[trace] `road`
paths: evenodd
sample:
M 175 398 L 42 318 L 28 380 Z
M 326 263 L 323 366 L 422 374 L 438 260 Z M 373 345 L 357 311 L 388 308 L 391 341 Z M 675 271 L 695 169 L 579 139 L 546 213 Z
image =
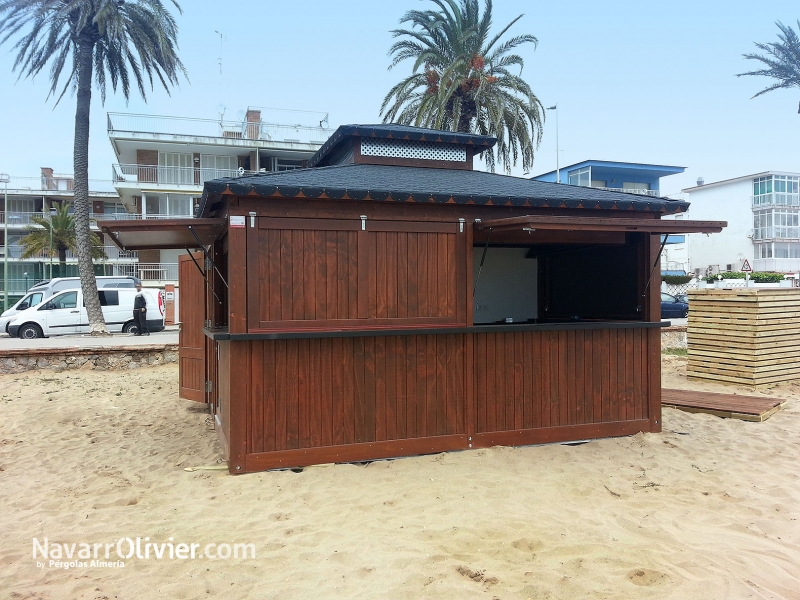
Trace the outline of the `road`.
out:
M 164 331 L 153 333 L 149 336 L 134 336 L 130 334 L 113 334 L 108 337 L 94 337 L 87 335 L 73 335 L 55 336 L 33 340 L 24 340 L 4 335 L 0 336 L 0 353 L 5 350 L 59 348 L 86 348 L 101 347 L 178 344 L 178 327 L 170 327 Z

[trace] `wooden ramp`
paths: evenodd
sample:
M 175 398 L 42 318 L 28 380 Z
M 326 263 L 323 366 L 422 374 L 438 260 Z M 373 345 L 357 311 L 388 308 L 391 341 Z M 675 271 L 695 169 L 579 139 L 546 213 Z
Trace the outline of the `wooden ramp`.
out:
M 706 413 L 725 418 L 734 418 L 749 421 L 761 422 L 765 420 L 784 406 L 786 401 L 780 399 L 739 395 L 714 393 L 668 389 L 662 389 L 662 405 L 671 407 L 690 412 Z

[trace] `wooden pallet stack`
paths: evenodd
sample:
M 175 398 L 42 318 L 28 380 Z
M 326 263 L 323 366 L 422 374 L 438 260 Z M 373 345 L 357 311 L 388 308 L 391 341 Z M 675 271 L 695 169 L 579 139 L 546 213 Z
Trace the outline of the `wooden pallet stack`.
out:
M 766 288 L 740 288 L 731 290 L 715 289 L 689 291 L 690 308 L 687 332 L 688 358 L 687 376 L 691 377 L 744 385 L 759 386 L 800 378 L 800 289 Z

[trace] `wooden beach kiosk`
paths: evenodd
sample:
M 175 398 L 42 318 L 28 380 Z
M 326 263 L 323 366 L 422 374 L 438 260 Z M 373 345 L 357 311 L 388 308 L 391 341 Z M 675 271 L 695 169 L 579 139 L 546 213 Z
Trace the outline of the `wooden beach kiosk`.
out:
M 725 223 L 660 219 L 662 215 L 686 211 L 686 202 L 528 180 L 473 170 L 473 159 L 495 143 L 494 138 L 392 125 L 341 126 L 303 169 L 207 182 L 197 219 L 100 223 L 100 228 L 125 249 L 185 248 L 193 252 L 180 261 L 180 389 L 183 397 L 210 403 L 231 473 L 506 445 L 519 445 L 623 435 L 661 430 L 659 253 L 665 233 L 719 232 Z

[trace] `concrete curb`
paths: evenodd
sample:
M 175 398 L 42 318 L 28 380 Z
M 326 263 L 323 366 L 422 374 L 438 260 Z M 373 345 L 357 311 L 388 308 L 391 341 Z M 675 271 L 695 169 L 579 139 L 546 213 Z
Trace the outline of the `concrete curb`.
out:
M 0 352 L 0 374 L 14 374 L 33 370 L 48 369 L 59 371 L 76 369 L 85 370 L 128 370 L 137 368 L 178 362 L 178 344 L 154 344 L 152 345 L 81 348 L 81 347 L 7 350 Z

